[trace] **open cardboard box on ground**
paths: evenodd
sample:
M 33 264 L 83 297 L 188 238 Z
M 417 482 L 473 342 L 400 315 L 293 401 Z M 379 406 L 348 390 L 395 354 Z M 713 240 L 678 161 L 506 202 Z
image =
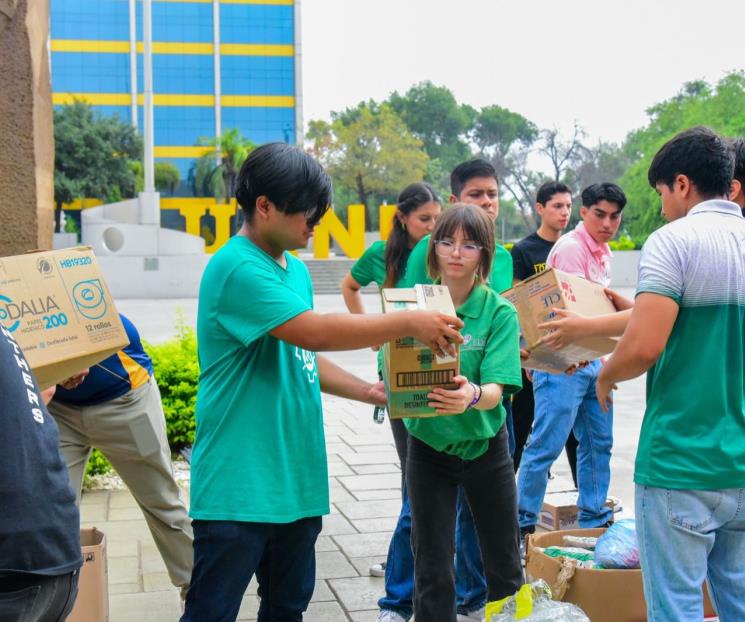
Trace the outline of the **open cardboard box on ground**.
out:
M 579 277 L 550 268 L 545 271 L 529 278 L 502 294 L 516 307 L 526 348 L 530 351 L 530 359 L 521 362 L 522 367 L 556 373 L 562 373 L 570 367 L 583 361 L 591 361 L 613 352 L 618 339 L 603 337 L 589 337 L 556 351 L 539 342 L 547 331 L 537 329 L 537 325 L 555 318 L 554 308 L 566 309 L 584 316 L 597 316 L 616 312 L 615 308 L 604 292 L 604 287 Z
M 126 346 L 129 342 L 108 288 L 90 246 L 61 250 L 36 252 L 18 256 L 0 258 L 0 322 L 13 336 L 20 346 L 42 389 L 53 385 L 104 359 Z
M 108 584 L 106 539 L 104 533 L 94 528 L 82 528 L 80 532 L 83 561 L 78 584 L 79 591 L 73 610 L 66 622 L 109 622 Z
M 567 588 L 562 600 L 576 604 L 585 612 L 592 622 L 646 622 L 647 616 L 641 570 L 637 569 L 616 570 L 612 569 L 589 569 L 577 568 L 567 583 Z M 598 537 L 604 533 L 606 529 L 577 529 L 533 534 L 528 539 L 526 569 L 530 580 L 544 579 L 552 589 L 553 594 L 558 594 L 557 583 L 562 566 L 562 560 L 550 557 L 535 549 L 563 545 L 563 536 L 568 535 Z M 704 607 L 706 617 L 715 614 L 704 585 Z
M 410 336 L 383 344 L 383 375 L 388 401 L 389 417 L 393 419 L 437 416 L 432 408 L 428 406 L 427 394 L 436 386 L 452 388 L 452 378 L 459 374 L 459 349 L 454 356 L 437 356 L 427 347 Z M 437 310 L 452 316 L 456 315 L 452 300 L 447 287 L 440 285 L 415 285 L 414 288 L 382 289 L 383 313 L 404 312 L 415 310 Z

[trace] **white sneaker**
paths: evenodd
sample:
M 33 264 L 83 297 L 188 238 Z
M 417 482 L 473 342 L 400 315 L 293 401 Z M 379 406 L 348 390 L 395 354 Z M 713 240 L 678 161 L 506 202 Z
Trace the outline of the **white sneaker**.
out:
M 384 560 L 383 562 L 371 565 L 369 569 L 369 575 L 375 577 L 385 577 L 386 563 Z
M 466 614 L 457 614 L 457 622 L 484 622 L 485 616 L 485 607 L 480 608 L 482 609 L 471 611 Z
M 391 610 L 381 609 L 378 614 L 376 622 L 408 622 L 406 618 L 395 612 Z

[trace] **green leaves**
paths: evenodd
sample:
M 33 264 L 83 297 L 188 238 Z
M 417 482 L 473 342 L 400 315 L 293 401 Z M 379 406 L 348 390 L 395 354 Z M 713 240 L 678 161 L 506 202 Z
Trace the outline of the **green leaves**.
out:
M 623 150 L 632 163 L 621 177 L 619 183 L 625 190 L 629 201 L 624 213 L 624 227 L 634 239 L 643 242 L 651 232 L 665 223 L 661 214 L 659 197 L 647 182 L 647 172 L 652 159 L 661 146 L 680 131 L 698 125 L 705 125 L 726 136 L 734 137 L 745 135 L 745 72 L 734 72 L 725 76 L 714 87 L 703 81 L 687 82 L 678 94 L 648 109 L 649 123 L 646 127 L 628 134 Z
M 89 104 L 77 100 L 72 104 L 57 108 L 54 112 L 55 159 L 55 201 L 58 205 L 71 202 L 79 198 L 97 198 L 103 201 L 111 201 L 134 196 L 136 189 L 136 175 L 130 164 L 141 158 L 142 142 L 133 127 L 123 122 L 116 116 L 104 116 L 93 111 Z

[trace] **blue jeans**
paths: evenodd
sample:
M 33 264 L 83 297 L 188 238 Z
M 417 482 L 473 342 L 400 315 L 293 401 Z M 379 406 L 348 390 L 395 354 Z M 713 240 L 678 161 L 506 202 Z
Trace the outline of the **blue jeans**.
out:
M 315 543 L 322 527 L 322 517 L 312 517 L 285 524 L 193 520 L 194 538 L 194 566 L 181 622 L 232 622 L 236 620 L 243 596 L 252 577 L 256 574 L 259 586 L 258 591 L 261 600 L 258 615 L 258 622 L 301 622 L 315 588 Z
M 551 466 L 560 454 L 572 429 L 579 442 L 577 458 L 579 524 L 584 528 L 598 527 L 611 520 L 612 510 L 605 505 L 610 479 L 610 460 L 612 444 L 612 409 L 607 413 L 603 412 L 595 394 L 596 380 L 602 365 L 598 360 L 571 376 L 537 371 L 533 374 L 535 406 L 533 428 L 522 457 L 518 476 L 519 522 L 521 528 L 535 526 L 541 511 Z
M 671 490 L 637 485 L 635 494 L 636 522 L 649 622 L 675 622 L 683 620 L 701 620 L 703 616 L 702 584 L 708 579 L 709 594 L 722 622 L 742 622 L 745 618 L 745 488 L 714 490 Z
M 385 596 L 378 600 L 378 608 L 393 611 L 408 619 L 413 615 L 414 570 L 414 560 L 411 539 L 411 513 L 407 488 L 405 483 L 402 490 L 402 506 L 398 521 L 390 542 L 385 571 Z M 460 488 L 457 503 L 457 517 L 455 537 L 456 547 L 455 561 L 457 603 L 458 613 L 465 613 L 480 609 L 486 603 L 486 584 L 484 576 L 479 543 L 470 510 Z

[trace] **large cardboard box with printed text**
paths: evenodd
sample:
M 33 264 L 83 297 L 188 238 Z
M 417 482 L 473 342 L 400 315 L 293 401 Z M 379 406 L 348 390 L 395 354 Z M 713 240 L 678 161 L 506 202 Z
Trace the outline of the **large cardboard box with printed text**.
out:
M 436 416 L 435 410 L 428 406 L 427 394 L 436 386 L 452 387 L 452 380 L 459 372 L 459 349 L 454 356 L 443 356 L 435 355 L 432 350 L 412 337 L 404 337 L 383 345 L 383 373 L 388 401 L 389 416 L 393 419 Z M 417 310 L 437 310 L 452 316 L 456 315 L 452 300 L 447 287 L 440 285 L 415 285 L 415 288 L 386 289 L 382 290 L 383 313 L 402 312 Z
M 0 322 L 13 336 L 21 347 L 42 389 L 53 385 L 102 360 L 126 346 L 129 342 L 110 293 L 93 253 L 89 246 L 61 250 L 38 252 L 17 256 L 0 258 Z
M 547 331 L 538 329 L 537 325 L 555 318 L 554 308 L 566 309 L 584 316 L 595 316 L 613 313 L 617 310 L 605 293 L 602 286 L 582 278 L 550 268 L 545 271 L 523 281 L 502 294 L 517 308 L 525 348 L 530 351 L 530 359 L 522 361 L 522 367 L 557 373 L 562 373 L 571 366 L 584 361 L 592 361 L 610 353 L 614 350 L 618 340 L 614 338 L 600 337 L 587 337 L 556 351 L 539 342 Z

